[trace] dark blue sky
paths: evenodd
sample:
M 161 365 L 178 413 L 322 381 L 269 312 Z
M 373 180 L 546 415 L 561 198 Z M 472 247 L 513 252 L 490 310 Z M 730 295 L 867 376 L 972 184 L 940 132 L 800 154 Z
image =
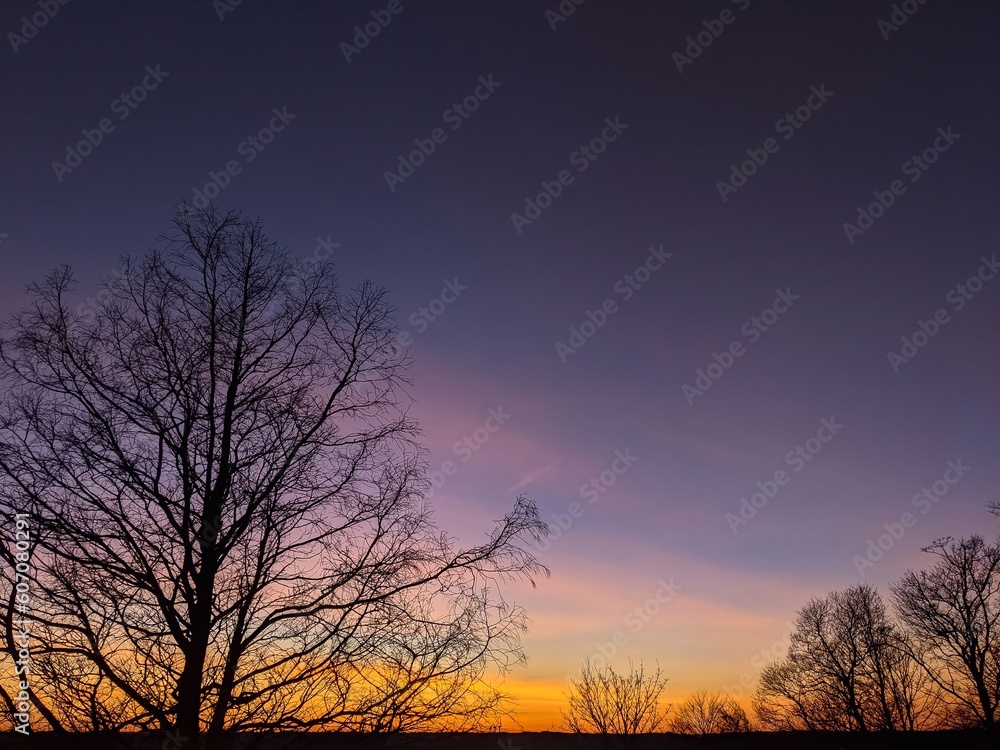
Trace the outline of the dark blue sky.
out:
M 24 305 L 23 286 L 60 262 L 76 269 L 81 301 L 95 294 L 121 253 L 142 254 L 168 226 L 176 202 L 191 198 L 233 159 L 239 168 L 215 203 L 260 217 L 270 235 L 304 259 L 323 237 L 340 244 L 331 257 L 348 285 L 367 277 L 388 288 L 415 358 L 415 411 L 425 427 L 430 467 L 458 466 L 433 496 L 442 525 L 470 542 L 524 490 L 551 516 L 583 509 L 543 554 L 554 579 L 520 596 L 537 622 L 525 645 L 532 665 L 520 678 L 530 724 L 547 725 L 548 691 L 671 575 L 682 590 L 618 655 L 659 658 L 677 690 L 733 684 L 807 597 L 867 579 L 881 586 L 923 560 L 919 548 L 938 535 L 996 531 L 984 507 L 997 493 L 1000 278 L 985 280 L 958 310 L 956 290 L 997 253 L 999 8 L 995 2 L 927 2 L 886 39 L 878 24 L 893 14 L 891 2 L 585 2 L 553 30 L 546 15 L 558 2 L 408 2 L 364 49 L 345 60 L 341 45 L 390 3 L 274 3 L 246 0 L 220 20 L 211 2 L 68 3 L 25 43 L 12 38 L 40 5 L 12 0 L 3 7 L 0 226 L 4 315 Z M 912 498 L 960 459 L 972 468 L 874 565 L 859 572 L 854 558 L 914 504 Z M 510 217 L 565 169 L 573 181 L 520 233 Z M 896 373 L 887 357 L 941 308 L 948 320 Z M 610 298 L 616 311 L 563 363 L 555 348 Z M 686 398 L 682 390 L 736 341 L 744 351 L 701 396 Z M 433 154 L 390 191 L 385 173 L 441 127 Z M 850 242 L 843 226 L 899 180 L 897 194 L 870 228 Z M 790 478 L 744 525 L 726 518 L 780 470 Z M 824 417 L 845 425 L 798 472 L 787 455 L 819 432 Z M 70 174 L 52 167 L 104 118 L 109 132 Z M 768 159 L 735 192 L 718 189 L 749 150 Z M 722 32 L 680 72 L 674 59 L 706 23 Z M 512 415 L 472 451 L 455 450 L 457 442 L 487 423 L 491 407 Z M 625 298 L 626 279 L 659 247 L 670 256 Z M 799 297 L 765 332 L 753 323 L 776 300 L 776 289 Z M 274 109 L 294 115 L 261 151 L 243 142 L 274 122 Z M 145 81 L 149 91 L 124 120 L 120 97 Z M 615 136 L 591 162 L 576 152 L 602 134 Z M 478 89 L 483 98 L 466 118 L 448 111 Z M 811 101 L 807 122 L 776 125 Z M 602 490 L 593 504 L 581 490 L 594 477 Z M 910 162 L 930 148 L 926 170 Z M 638 457 L 626 467 L 615 451 Z M 157 83 L 146 67 L 168 74 Z

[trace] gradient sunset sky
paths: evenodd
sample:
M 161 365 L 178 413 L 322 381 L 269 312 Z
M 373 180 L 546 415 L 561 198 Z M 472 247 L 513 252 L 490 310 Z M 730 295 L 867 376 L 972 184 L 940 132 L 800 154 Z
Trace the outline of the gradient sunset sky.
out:
M 1000 8 L 994 1 L 902 3 L 916 11 L 895 24 L 891 2 L 563 2 L 528 2 L 271 3 L 249 0 L 66 4 L 28 39 L 21 27 L 41 7 L 32 0 L 11 0 L 0 12 L 3 76 L 0 313 L 5 317 L 25 304 L 24 286 L 59 263 L 74 266 L 81 302 L 95 295 L 122 253 L 142 254 L 169 225 L 174 207 L 236 163 L 214 203 L 260 217 L 268 234 L 303 259 L 328 251 L 347 287 L 369 278 L 388 289 L 414 360 L 413 413 L 423 426 L 429 471 L 455 467 L 432 495 L 440 526 L 467 544 L 477 543 L 522 492 L 538 503 L 555 532 L 539 555 L 552 577 L 505 591 L 533 620 L 523 645 L 530 663 L 507 678 L 525 729 L 557 728 L 569 676 L 602 651 L 619 669 L 640 658 L 665 670 L 669 701 L 701 688 L 750 690 L 763 661 L 777 655 L 795 611 L 809 599 L 864 580 L 881 587 L 929 559 L 920 549 L 940 535 L 996 534 L 1000 524 L 984 507 L 998 496 L 1000 268 L 998 244 Z M 106 117 L 102 141 L 78 162 L 67 154 Z M 282 126 L 260 149 L 246 139 L 273 124 Z M 415 139 L 434 151 L 409 171 Z M 537 212 L 525 205 L 546 189 L 557 194 Z M 355 39 L 367 24 L 379 32 L 362 47 Z M 134 108 L 119 97 L 138 86 L 144 88 Z

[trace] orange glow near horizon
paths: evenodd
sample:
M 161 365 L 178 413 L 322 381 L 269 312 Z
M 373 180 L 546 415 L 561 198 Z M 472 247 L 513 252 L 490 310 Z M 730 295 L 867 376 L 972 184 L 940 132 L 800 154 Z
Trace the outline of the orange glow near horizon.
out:
M 567 690 L 569 684 L 526 680 L 508 680 L 504 683 L 508 691 L 517 702 L 515 708 L 513 718 L 516 721 L 506 720 L 501 724 L 504 731 L 538 732 L 543 731 L 565 731 L 563 714 L 568 710 Z M 692 691 L 678 690 L 671 690 L 669 681 L 661 699 L 661 706 L 675 706 L 684 701 Z M 738 700 L 749 715 L 751 706 L 748 696 Z

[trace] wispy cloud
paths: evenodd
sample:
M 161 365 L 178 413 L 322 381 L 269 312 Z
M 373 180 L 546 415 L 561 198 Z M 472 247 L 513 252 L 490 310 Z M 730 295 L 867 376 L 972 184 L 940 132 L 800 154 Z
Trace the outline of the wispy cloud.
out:
M 506 494 L 512 494 L 525 487 L 536 482 L 539 479 L 546 474 L 562 460 L 562 455 L 557 460 L 545 466 L 535 470 L 522 477 L 518 482 L 506 490 Z

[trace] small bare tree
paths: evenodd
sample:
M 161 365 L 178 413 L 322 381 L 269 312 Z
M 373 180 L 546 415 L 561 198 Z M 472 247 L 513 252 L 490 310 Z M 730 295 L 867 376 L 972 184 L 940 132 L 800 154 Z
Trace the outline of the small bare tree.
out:
M 671 731 L 682 734 L 712 734 L 751 731 L 752 727 L 745 711 L 731 695 L 701 690 L 693 694 L 676 708 L 670 722 Z
M 641 662 L 635 669 L 630 662 L 628 674 L 620 674 L 610 665 L 602 669 L 596 668 L 588 658 L 582 663 L 580 678 L 571 680 L 571 688 L 567 696 L 569 703 L 569 714 L 563 714 L 568 730 L 575 733 L 590 733 L 600 735 L 606 748 L 614 739 L 621 748 L 630 747 L 632 736 L 660 731 L 665 722 L 670 706 L 660 706 L 660 699 L 667 680 L 659 666 L 653 674 L 647 675 Z
M 938 557 L 938 561 L 930 570 L 918 572 L 908 571 L 891 589 L 899 616 L 908 626 L 916 642 L 923 647 L 921 661 L 930 677 L 950 698 L 960 713 L 985 726 L 996 726 L 1000 721 L 1000 544 L 988 544 L 978 535 L 956 541 L 950 538 L 938 540 L 924 550 Z

